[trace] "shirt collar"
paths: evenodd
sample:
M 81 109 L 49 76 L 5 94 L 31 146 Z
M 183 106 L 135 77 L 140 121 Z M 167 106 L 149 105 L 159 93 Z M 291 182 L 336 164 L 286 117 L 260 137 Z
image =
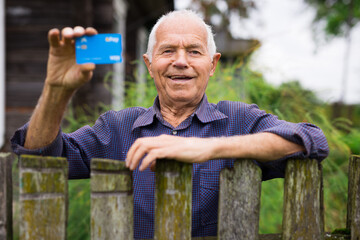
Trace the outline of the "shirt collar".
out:
M 215 105 L 213 104 L 208 103 L 207 97 L 206 94 L 205 94 L 197 109 L 196 110 L 192 115 L 192 116 L 196 115 L 200 122 L 205 123 L 228 118 L 225 114 L 216 109 Z M 146 126 L 152 124 L 155 116 L 159 119 L 162 119 L 162 116 L 160 110 L 159 100 L 158 95 L 155 99 L 153 106 L 148 109 L 137 118 L 133 125 L 132 130 L 136 128 Z
M 137 129 L 135 128 L 146 126 L 152 124 L 154 120 L 154 115 L 155 117 L 156 113 L 154 109 L 154 106 L 148 108 L 144 113 L 140 114 L 138 118 L 135 121 L 133 125 L 132 130 Z
M 195 112 L 194 113 L 197 117 L 202 123 L 206 123 L 214 121 L 223 119 L 228 118 L 227 116 L 218 110 L 216 108 L 214 104 L 212 104 L 208 103 L 207 97 L 206 94 L 205 94 L 199 106 Z

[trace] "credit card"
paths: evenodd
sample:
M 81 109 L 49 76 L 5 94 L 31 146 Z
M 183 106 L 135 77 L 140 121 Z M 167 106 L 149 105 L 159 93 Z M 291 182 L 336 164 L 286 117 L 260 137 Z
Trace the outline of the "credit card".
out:
M 121 34 L 113 33 L 111 34 L 100 34 L 89 36 L 83 36 L 75 39 L 76 60 L 77 64 L 89 63 L 100 64 L 108 64 L 119 63 L 123 60 L 121 55 L 122 51 Z

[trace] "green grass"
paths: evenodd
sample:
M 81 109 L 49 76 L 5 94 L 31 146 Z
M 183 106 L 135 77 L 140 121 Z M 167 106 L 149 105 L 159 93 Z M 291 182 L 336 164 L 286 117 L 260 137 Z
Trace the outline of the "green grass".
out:
M 274 179 L 267 181 L 263 182 L 261 188 L 261 201 L 260 214 L 259 231 L 261 234 L 276 233 L 280 233 L 282 228 L 283 200 L 284 179 Z
M 67 239 L 76 240 L 83 240 L 90 239 L 90 193 L 90 179 L 83 179 L 79 180 L 71 180 L 68 182 L 69 206 L 69 223 L 67 227 Z

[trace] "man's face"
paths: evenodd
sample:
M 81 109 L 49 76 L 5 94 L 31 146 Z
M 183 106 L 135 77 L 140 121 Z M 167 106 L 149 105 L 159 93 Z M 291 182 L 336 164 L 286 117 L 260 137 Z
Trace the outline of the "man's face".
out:
M 154 80 L 158 92 L 161 105 L 172 106 L 179 103 L 191 106 L 196 106 L 201 100 L 205 92 L 209 77 L 213 75 L 220 56 L 219 52 L 212 58 L 209 54 L 207 46 L 207 33 L 205 28 L 198 21 L 184 17 L 175 18 L 169 19 L 162 23 L 157 30 L 156 35 L 156 42 L 153 52 L 151 64 L 145 54 L 144 59 L 151 76 Z

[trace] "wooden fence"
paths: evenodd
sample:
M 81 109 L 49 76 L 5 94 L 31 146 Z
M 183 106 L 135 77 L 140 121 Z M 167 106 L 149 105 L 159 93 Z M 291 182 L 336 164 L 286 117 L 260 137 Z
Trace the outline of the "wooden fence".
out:
M 192 239 L 237 239 L 254 240 L 273 239 L 294 240 L 349 239 L 360 240 L 360 156 L 352 156 L 349 165 L 349 181 L 347 227 L 352 235 L 334 236 L 324 233 L 324 222 L 322 180 L 322 172 L 321 167 L 316 160 L 288 160 L 284 185 L 284 198 L 282 234 L 258 235 L 260 204 L 261 182 L 261 170 L 250 160 L 236 161 L 233 169 L 224 169 L 220 175 L 218 230 L 218 237 L 196 238 Z M 66 233 L 68 206 L 67 188 L 67 162 L 65 158 L 46 157 L 23 155 L 20 159 L 19 169 L 20 205 L 20 239 L 42 239 L 61 240 L 66 239 Z M 104 159 L 93 159 L 91 163 L 91 224 L 91 239 L 133 239 L 133 210 L 132 177 L 131 172 L 124 166 L 124 162 Z M 174 239 L 191 239 L 191 218 L 192 184 L 191 175 L 192 165 L 169 160 L 157 161 L 156 170 L 155 219 L 155 239 L 161 240 Z M 11 170 L 13 155 L 0 153 L 0 240 L 12 240 L 12 185 Z

